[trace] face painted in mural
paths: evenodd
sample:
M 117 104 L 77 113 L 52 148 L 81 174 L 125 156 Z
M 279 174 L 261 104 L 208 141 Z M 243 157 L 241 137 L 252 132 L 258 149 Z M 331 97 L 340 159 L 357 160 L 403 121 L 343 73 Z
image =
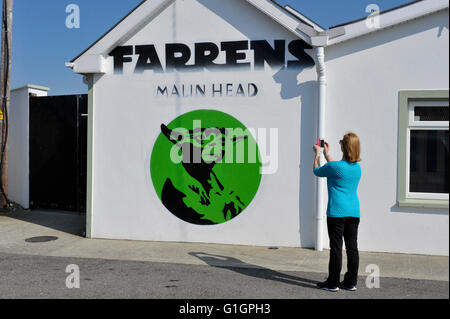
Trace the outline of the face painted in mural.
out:
M 259 151 L 255 140 L 241 123 L 229 115 L 218 111 L 206 110 L 201 110 L 184 114 L 168 125 L 161 124 L 161 133 L 155 144 L 151 160 L 151 175 L 156 192 L 164 205 L 172 214 L 185 221 L 193 224 L 204 225 L 220 224 L 229 221 L 242 213 L 250 203 L 259 187 L 261 178 L 259 156 Z M 219 126 L 224 124 L 227 128 Z

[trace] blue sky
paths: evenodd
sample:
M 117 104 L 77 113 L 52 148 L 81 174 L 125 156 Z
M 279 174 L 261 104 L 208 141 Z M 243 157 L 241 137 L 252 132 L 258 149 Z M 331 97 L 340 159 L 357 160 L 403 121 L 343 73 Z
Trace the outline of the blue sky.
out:
M 13 54 L 11 86 L 13 88 L 28 84 L 42 85 L 51 88 L 50 94 L 55 95 L 87 93 L 87 87 L 82 82 L 82 77 L 74 73 L 65 67 L 65 62 L 69 61 L 80 53 L 101 36 L 142 1 L 140 0 L 14 0 L 13 32 Z M 280 4 L 284 5 L 288 4 L 325 28 L 366 16 L 365 8 L 370 4 L 377 4 L 382 11 L 410 2 L 412 0 L 287 0 L 283 1 L 279 0 Z M 65 24 L 67 14 L 65 10 L 68 5 L 73 3 L 78 5 L 80 9 L 81 24 L 79 29 L 68 29 Z

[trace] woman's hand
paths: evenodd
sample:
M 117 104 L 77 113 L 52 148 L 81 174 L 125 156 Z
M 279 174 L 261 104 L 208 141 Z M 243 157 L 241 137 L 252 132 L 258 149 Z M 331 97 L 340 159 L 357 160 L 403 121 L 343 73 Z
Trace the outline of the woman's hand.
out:
M 319 156 L 320 156 L 321 151 L 321 147 L 316 145 L 314 145 L 313 150 L 315 153 L 316 157 Z
M 335 160 L 329 155 L 330 147 L 328 143 L 326 142 L 325 141 L 324 152 L 324 156 L 327 161 L 327 162 L 331 162 Z
M 325 144 L 324 149 L 324 154 L 326 157 L 329 153 L 330 147 L 328 142 L 323 143 Z
M 314 145 L 313 150 L 315 152 L 314 165 L 313 167 L 314 169 L 320 166 L 319 160 L 321 151 L 321 147 L 316 145 Z

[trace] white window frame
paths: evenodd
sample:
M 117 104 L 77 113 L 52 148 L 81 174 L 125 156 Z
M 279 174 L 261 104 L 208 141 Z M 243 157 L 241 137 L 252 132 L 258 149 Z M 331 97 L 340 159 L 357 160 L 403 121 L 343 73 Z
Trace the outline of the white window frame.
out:
M 406 199 L 419 199 L 442 200 L 449 200 L 449 194 L 435 193 L 426 193 L 410 192 L 410 152 L 411 130 L 440 130 L 449 131 L 449 121 L 416 121 L 414 114 L 415 107 L 449 107 L 449 101 L 425 101 L 415 100 L 408 103 L 408 122 L 406 146 Z

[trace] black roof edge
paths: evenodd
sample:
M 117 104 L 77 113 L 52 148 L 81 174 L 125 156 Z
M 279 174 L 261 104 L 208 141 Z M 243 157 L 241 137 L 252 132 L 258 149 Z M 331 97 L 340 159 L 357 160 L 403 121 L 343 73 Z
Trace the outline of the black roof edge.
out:
M 409 2 L 399 6 L 383 11 L 380 12 L 380 15 L 405 7 L 412 5 L 416 3 L 424 1 L 425 0 L 414 0 L 416 1 Z M 331 27 L 328 29 L 332 29 L 340 27 L 351 24 L 362 21 L 368 18 L 367 17 L 367 16 L 365 17 L 351 21 L 337 25 Z
M 107 31 L 98 39 L 93 43 L 86 49 L 77 56 L 70 61 L 72 63 L 76 61 L 76 60 L 90 49 L 95 45 L 101 40 L 115 28 L 123 21 L 134 12 L 143 4 L 148 0 L 142 0 L 142 2 L 138 4 L 135 8 L 126 15 L 119 21 Z

